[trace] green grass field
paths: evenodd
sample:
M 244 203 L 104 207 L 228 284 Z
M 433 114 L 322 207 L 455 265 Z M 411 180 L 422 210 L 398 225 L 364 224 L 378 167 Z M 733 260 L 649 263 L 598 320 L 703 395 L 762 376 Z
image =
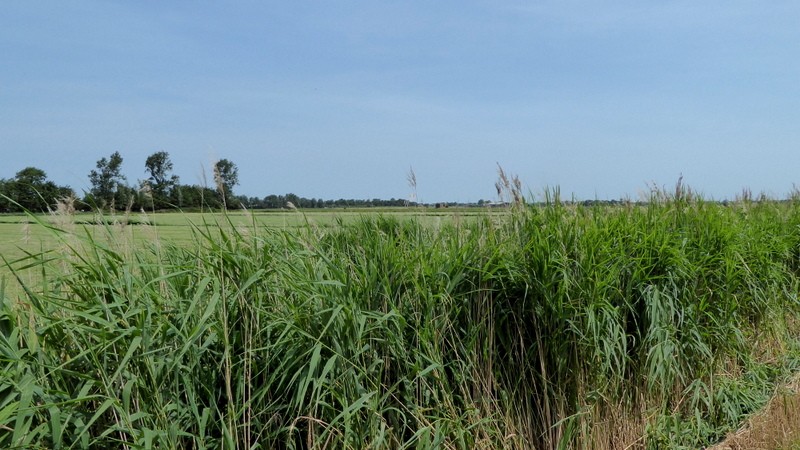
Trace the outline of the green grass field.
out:
M 800 204 L 793 202 L 748 202 L 726 205 L 661 194 L 646 205 L 591 207 L 565 205 L 550 197 L 545 204 L 498 211 L 410 210 L 264 213 L 131 215 L 127 226 L 112 218 L 97 226 L 95 216 L 76 216 L 52 229 L 53 217 L 25 226 L 26 217 L 3 216 L 3 256 L 18 255 L 13 265 L 25 287 L 14 286 L 7 267 L 0 316 L 0 448 L 396 448 L 523 449 L 702 448 L 720 439 L 768 401 L 775 387 L 800 369 L 798 326 L 800 279 Z
M 405 220 L 413 220 L 435 227 L 455 221 L 468 220 L 487 215 L 502 216 L 502 212 L 476 208 L 455 208 L 443 210 L 412 208 L 371 208 L 367 209 L 349 209 L 290 211 L 232 211 L 224 215 L 212 212 L 200 213 L 169 212 L 98 215 L 90 213 L 79 214 L 67 219 L 49 215 L 0 215 L 0 254 L 10 261 L 22 257 L 27 253 L 56 248 L 57 244 L 53 232 L 37 224 L 42 223 L 79 235 L 89 235 L 100 238 L 111 236 L 134 245 L 141 245 L 159 240 L 168 243 L 189 243 L 192 238 L 192 228 L 214 225 L 244 229 L 253 228 L 264 228 L 284 230 L 305 227 L 333 227 L 356 222 L 366 217 L 373 217 L 377 215 Z

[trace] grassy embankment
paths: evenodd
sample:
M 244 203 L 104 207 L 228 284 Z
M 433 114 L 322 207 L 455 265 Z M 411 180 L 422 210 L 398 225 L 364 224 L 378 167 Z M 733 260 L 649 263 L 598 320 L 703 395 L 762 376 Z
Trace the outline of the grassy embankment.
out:
M 27 271 L 37 272 L 24 292 L 5 284 L 0 321 L 0 447 L 195 448 L 664 448 L 697 448 L 719 439 L 769 398 L 774 385 L 798 367 L 797 319 L 800 266 L 800 204 L 770 202 L 723 205 L 692 199 L 679 190 L 676 197 L 655 196 L 648 206 L 582 208 L 557 202 L 461 221 L 365 217 L 328 226 L 263 227 L 255 217 L 244 223 L 202 224 L 191 229 L 191 239 L 173 246 L 163 235 L 167 227 L 155 227 L 148 245 L 131 245 L 114 225 L 87 232 L 52 231 L 56 252 L 29 256 L 12 264 L 23 283 Z

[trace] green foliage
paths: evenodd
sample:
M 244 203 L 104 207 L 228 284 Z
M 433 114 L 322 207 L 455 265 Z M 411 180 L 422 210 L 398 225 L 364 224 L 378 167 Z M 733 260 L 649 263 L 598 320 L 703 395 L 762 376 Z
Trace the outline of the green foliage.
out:
M 57 202 L 74 196 L 73 191 L 68 187 L 56 185 L 54 182 L 47 180 L 47 175 L 43 170 L 33 167 L 28 167 L 17 172 L 14 178 L 9 180 L 0 180 L 0 212 L 16 212 L 25 211 L 46 212 L 54 207 Z
M 611 415 L 648 418 L 639 443 L 648 448 L 699 448 L 718 438 L 766 400 L 773 384 L 798 364 L 787 358 L 769 362 L 758 359 L 763 341 L 789 348 L 791 325 L 796 318 L 800 247 L 800 208 L 792 203 L 743 203 L 726 206 L 676 195 L 639 206 L 598 207 L 564 206 L 555 195 L 543 206 L 517 205 L 505 215 L 489 215 L 469 222 L 445 221 L 426 226 L 413 219 L 372 217 L 331 227 L 308 227 L 290 231 L 212 222 L 196 225 L 191 245 L 175 246 L 156 241 L 146 248 L 132 249 L 119 240 L 56 234 L 67 250 L 67 259 L 34 253 L 11 264 L 21 283 L 23 270 L 37 270 L 42 286 L 26 286 L 20 297 L 4 293 L 0 321 L 0 447 L 88 448 L 579 448 L 591 446 L 593 434 Z
M 156 209 L 161 209 L 170 206 L 170 197 L 174 189 L 178 186 L 179 180 L 178 176 L 171 174 L 173 166 L 168 153 L 164 151 L 159 151 L 149 156 L 146 160 L 145 165 L 146 171 L 149 175 L 147 182 L 150 189 L 152 198 L 152 206 Z
M 240 207 L 230 200 L 234 200 L 233 187 L 239 184 L 238 175 L 238 168 L 233 162 L 227 159 L 221 159 L 215 162 L 213 169 L 214 180 L 223 204 L 226 207 L 230 207 L 234 209 Z
M 112 206 L 123 206 L 126 204 L 116 205 L 121 188 L 126 177 L 121 172 L 121 168 L 123 159 L 119 152 L 114 152 L 108 159 L 104 157 L 97 161 L 96 168 L 90 171 L 89 180 L 92 186 L 90 193 L 90 201 L 95 201 L 94 205 L 101 208 L 112 208 Z M 124 200 L 130 200 L 126 198 Z
M 213 189 L 201 187 L 197 185 L 177 185 L 171 192 L 170 203 L 183 209 L 196 208 L 210 208 L 214 210 L 218 210 L 222 208 L 222 204 L 218 193 Z

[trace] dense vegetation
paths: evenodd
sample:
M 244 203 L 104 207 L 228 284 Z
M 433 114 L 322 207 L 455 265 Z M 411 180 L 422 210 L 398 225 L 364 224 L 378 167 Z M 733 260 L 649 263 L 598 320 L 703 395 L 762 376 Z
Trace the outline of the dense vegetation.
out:
M 800 202 L 743 202 L 726 205 L 705 202 L 680 189 L 672 197 L 656 193 L 648 204 L 607 207 L 565 206 L 555 196 L 538 206 L 518 206 L 502 214 L 426 227 L 415 221 L 366 216 L 358 224 L 285 231 L 201 223 L 196 229 L 196 245 L 180 247 L 157 241 L 147 248 L 55 230 L 67 260 L 48 253 L 13 262 L 17 274 L 34 269 L 44 280 L 21 291 L 5 285 L 0 319 L 0 447 L 188 448 L 627 448 L 698 448 L 719 438 L 767 399 L 775 382 L 797 367 L 799 354 L 796 340 L 800 265 Z
M 72 189 L 66 186 L 59 186 L 54 182 L 47 179 L 47 175 L 43 170 L 33 167 L 27 167 L 17 172 L 12 179 L 0 179 L 0 212 L 7 212 L 28 210 L 29 211 L 47 211 L 52 207 L 62 198 L 75 197 Z
M 60 186 L 48 179 L 44 170 L 34 167 L 27 167 L 18 172 L 13 179 L 0 179 L 0 213 L 13 213 L 26 211 L 45 212 L 55 210 L 58 204 L 69 204 L 69 208 L 78 210 L 131 211 L 223 209 L 234 210 L 244 208 L 253 209 L 361 207 L 386 207 L 415 205 L 415 202 L 399 199 L 352 199 L 324 200 L 320 198 L 307 198 L 291 193 L 280 195 L 273 194 L 262 197 L 235 194 L 234 189 L 239 183 L 237 166 L 231 160 L 221 159 L 213 164 L 213 187 L 194 184 L 181 184 L 179 177 L 173 174 L 173 165 L 167 152 L 159 151 L 149 156 L 145 162 L 145 172 L 150 176 L 131 185 L 122 173 L 123 157 L 117 152 L 98 160 L 95 168 L 89 172 L 88 178 L 91 188 L 80 198 L 69 186 Z

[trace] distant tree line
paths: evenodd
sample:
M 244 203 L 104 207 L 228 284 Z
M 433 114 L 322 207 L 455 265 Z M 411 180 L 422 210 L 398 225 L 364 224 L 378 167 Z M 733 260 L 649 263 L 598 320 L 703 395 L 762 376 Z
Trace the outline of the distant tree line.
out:
M 119 152 L 115 152 L 108 158 L 101 158 L 89 175 L 90 190 L 83 199 L 84 203 L 95 208 L 110 210 L 155 210 L 208 208 L 239 208 L 240 204 L 234 200 L 233 186 L 238 185 L 238 169 L 235 164 L 226 159 L 219 160 L 213 165 L 215 187 L 181 184 L 178 176 L 172 173 L 173 165 L 167 152 L 159 151 L 149 156 L 145 162 L 145 173 L 149 175 L 146 179 L 140 180 L 135 187 L 128 184 L 126 178 L 121 171 L 123 159 Z
M 122 172 L 123 158 L 118 151 L 100 159 L 88 175 L 90 190 L 80 197 L 69 186 L 60 186 L 48 179 L 44 171 L 35 167 L 24 168 L 11 179 L 0 179 L 0 212 L 18 212 L 22 211 L 43 212 L 55 210 L 59 203 L 68 203 L 74 209 L 129 210 L 166 210 L 170 209 L 225 208 L 235 209 L 243 206 L 232 190 L 238 183 L 238 169 L 234 163 L 226 159 L 219 160 L 213 165 L 214 187 L 181 184 L 178 176 L 172 173 L 173 165 L 167 152 L 159 151 L 149 156 L 145 162 L 145 173 L 149 176 L 131 186 Z
M 269 195 L 262 198 L 242 196 L 235 197 L 240 204 L 249 209 L 277 209 L 294 207 L 303 209 L 322 208 L 365 207 L 385 207 L 408 206 L 409 204 L 407 200 L 393 198 L 388 200 L 376 199 L 350 199 L 324 200 L 320 198 L 310 198 L 300 197 L 294 194 L 290 193 L 283 195 Z
M 48 180 L 46 174 L 43 170 L 33 167 L 28 167 L 21 170 L 11 179 L 0 179 L 0 212 L 12 212 L 25 210 L 34 211 L 45 211 L 54 206 L 57 200 L 61 198 L 74 198 L 74 192 L 68 186 L 59 186 Z
M 87 174 L 91 189 L 80 198 L 69 186 L 60 186 L 48 179 L 44 171 L 35 167 L 24 168 L 11 179 L 0 179 L 0 212 L 18 212 L 22 211 L 45 212 L 56 209 L 58 203 L 67 204 L 78 210 L 97 209 L 109 211 L 140 210 L 192 210 L 204 208 L 219 209 L 249 209 L 375 207 L 408 206 L 409 202 L 402 199 L 350 199 L 324 200 L 320 198 L 306 198 L 290 193 L 283 195 L 269 195 L 261 198 L 235 194 L 234 189 L 239 183 L 237 166 L 229 159 L 219 159 L 213 166 L 213 187 L 181 184 L 178 176 L 173 173 L 173 164 L 167 151 L 159 151 L 146 158 L 144 170 L 148 177 L 131 185 L 122 172 L 123 158 L 118 151 L 98 160 L 95 167 Z

